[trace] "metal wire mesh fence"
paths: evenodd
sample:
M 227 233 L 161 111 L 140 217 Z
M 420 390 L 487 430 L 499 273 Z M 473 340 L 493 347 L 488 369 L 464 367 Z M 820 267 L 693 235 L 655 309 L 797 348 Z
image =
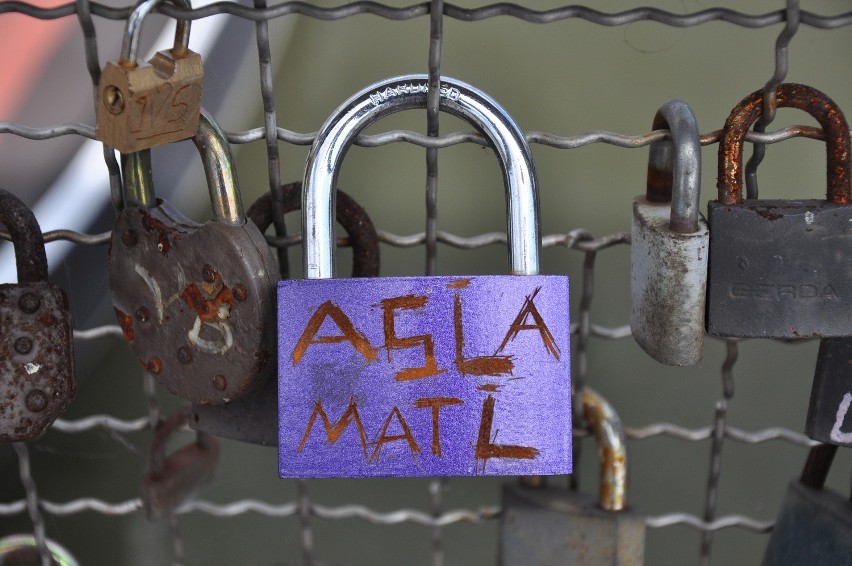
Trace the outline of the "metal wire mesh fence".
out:
M 608 14 L 586 6 L 564 6 L 542 11 L 510 3 L 467 8 L 437 0 L 398 8 L 375 2 L 357 2 L 326 8 L 302 2 L 283 2 L 269 7 L 265 0 L 254 0 L 252 6 L 224 1 L 187 11 L 164 3 L 158 10 L 165 15 L 195 20 L 219 16 L 254 22 L 260 73 L 260 86 L 263 126 L 227 134 L 231 143 L 265 145 L 269 189 L 275 196 L 281 188 L 281 146 L 309 146 L 316 133 L 293 131 L 279 125 L 269 24 L 276 19 L 299 16 L 334 22 L 362 15 L 389 21 L 429 18 L 429 86 L 440 84 L 444 22 L 468 23 L 504 17 L 542 25 L 577 19 L 601 26 L 621 26 L 644 21 L 682 28 L 720 22 L 749 29 L 785 24 L 775 46 L 775 72 L 765 88 L 772 93 L 787 73 L 787 48 L 800 25 L 827 31 L 852 24 L 852 12 L 827 16 L 798 9 L 798 2 L 788 2 L 786 7 L 758 15 L 724 8 L 713 8 L 681 14 L 654 8 L 637 8 Z M 238 485 L 228 492 L 234 497 L 223 502 L 196 498 L 179 507 L 165 536 L 171 537 L 174 563 L 200 563 L 186 547 L 205 544 L 186 539 L 180 526 L 186 516 L 203 515 L 231 520 L 244 515 L 259 515 L 271 521 L 288 521 L 300 551 L 280 559 L 314 565 L 326 555 L 313 536 L 318 521 L 338 522 L 345 531 L 348 518 L 382 526 L 406 524 L 421 525 L 429 549 L 417 558 L 436 565 L 461 562 L 444 549 L 446 533 L 462 524 L 493 525 L 502 509 L 492 504 L 469 508 L 448 508 L 444 495 L 454 480 L 428 481 L 428 503 L 418 508 L 383 509 L 349 502 L 321 503 L 312 495 L 313 485 L 306 481 L 292 482 L 292 498 L 284 502 L 244 496 Z M 734 399 L 734 378 L 739 342 L 724 341 L 725 356 L 720 365 L 721 398 L 707 400 L 715 417 L 707 425 L 691 428 L 668 422 L 626 427 L 635 452 L 651 439 L 668 438 L 709 447 L 709 462 L 700 513 L 686 512 L 677 507 L 647 517 L 647 527 L 676 537 L 697 531 L 701 537 L 698 563 L 709 563 L 716 533 L 730 528 L 757 537 L 772 530 L 771 514 L 746 510 L 723 514 L 719 513 L 723 453 L 730 451 L 732 444 L 750 446 L 779 442 L 802 448 L 815 444 L 798 431 L 773 426 L 749 430 L 729 424 L 728 409 Z M 426 205 L 425 232 L 398 235 L 380 229 L 381 243 L 392 248 L 426 248 L 426 274 L 436 273 L 439 244 L 466 250 L 507 243 L 503 232 L 463 236 L 438 229 L 438 150 L 462 144 L 488 145 L 483 136 L 467 132 L 439 133 L 437 88 L 430 88 L 426 134 L 402 130 L 358 136 L 356 145 L 370 148 L 403 142 L 426 149 Z M 629 243 L 629 234 L 615 233 L 600 237 L 583 228 L 563 233 L 544 235 L 543 248 L 563 251 L 580 260 L 581 272 L 574 274 L 572 302 L 578 306 L 573 322 L 573 385 L 579 390 L 589 383 L 589 367 L 595 341 L 630 341 L 630 326 L 599 324 L 592 313 L 600 258 L 618 255 Z M 28 517 L 45 564 L 48 559 L 46 539 L 51 536 L 51 526 L 58 518 L 71 517 L 83 524 L 95 514 L 109 518 L 140 515 L 141 501 L 135 494 L 136 478 L 131 478 L 114 498 L 107 499 L 53 490 L 49 496 L 41 488 L 30 456 L 40 443 L 14 445 L 24 498 L 0 502 L 0 517 Z M 96 90 L 101 66 L 95 19 L 125 20 L 132 9 L 83 0 L 47 8 L 15 0 L 0 3 L 0 15 L 21 14 L 40 20 L 76 17 L 85 46 L 86 68 Z M 145 374 L 143 391 L 134 395 L 145 399 L 148 411 L 126 418 L 96 410 L 87 416 L 57 420 L 51 435 L 109 436 L 122 439 L 154 428 L 160 417 L 160 403 L 153 378 Z M 663 130 L 633 136 L 604 130 L 569 136 L 545 131 L 525 131 L 527 142 L 559 150 L 573 150 L 597 143 L 623 148 L 642 148 L 669 135 Z M 68 123 L 38 128 L 15 122 L 0 122 L 0 133 L 39 141 L 69 135 L 95 139 L 92 124 Z M 799 137 L 822 139 L 822 131 L 811 126 L 791 126 L 764 133 L 774 111 L 772 97 L 766 96 L 768 120 L 745 138 L 759 147 Z M 119 326 L 75 329 L 75 341 L 109 347 L 123 338 Z M 46 232 L 47 245 L 63 239 L 80 246 L 106 246 L 110 233 L 88 234 L 68 230 Z M 266 237 L 270 245 L 282 248 L 299 245 L 300 236 L 287 235 L 282 212 L 274 221 L 277 234 Z M 104 149 L 114 203 L 120 199 L 121 178 L 114 152 Z M 701 135 L 703 146 L 719 143 L 719 129 Z M 581 423 L 576 423 L 575 438 L 586 436 Z M 238 532 L 239 539 L 251 539 L 252 532 Z M 249 550 L 243 563 L 255 563 Z M 13 482 L 13 474 L 6 474 L 3 482 Z M 38 460 L 50 465 L 48 454 Z M 744 483 L 760 479 L 743 477 Z

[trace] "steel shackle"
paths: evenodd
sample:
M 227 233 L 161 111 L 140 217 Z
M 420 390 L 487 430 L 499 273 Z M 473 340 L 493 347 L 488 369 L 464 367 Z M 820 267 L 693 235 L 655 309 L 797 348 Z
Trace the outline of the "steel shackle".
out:
M 143 20 L 153 8 L 164 1 L 168 1 L 180 8 L 193 9 L 189 0 L 143 0 L 135 6 L 126 23 L 119 62 L 122 66 L 133 67 L 137 66 L 137 53 Z M 179 57 L 187 53 L 189 49 L 189 40 L 191 25 L 191 20 L 177 20 L 174 44 L 171 50 L 173 54 Z
M 407 109 L 426 108 L 429 77 L 423 73 L 390 78 L 368 86 L 351 97 L 334 111 L 319 131 L 307 160 L 303 188 L 304 275 L 307 279 L 332 278 L 334 262 L 334 190 L 338 171 L 346 152 L 360 132 L 383 117 Z M 530 148 L 522 132 L 501 106 L 487 95 L 469 84 L 447 77 L 441 77 L 439 110 L 452 114 L 470 123 L 490 140 L 500 162 L 506 187 L 510 271 L 514 274 L 538 274 L 540 260 L 539 209 L 537 181 Z
M 231 150 L 224 133 L 207 111 L 202 108 L 198 132 L 192 139 L 202 159 L 210 197 L 213 219 L 218 222 L 236 226 L 243 225 L 246 221 Z M 150 164 L 150 149 L 128 154 L 122 154 L 122 164 L 125 186 L 125 205 L 129 204 L 149 208 L 156 206 L 156 198 L 151 177 Z
M 671 202 L 671 216 L 669 228 L 676 233 L 691 233 L 698 230 L 698 224 L 700 192 L 701 155 L 700 134 L 695 116 L 690 106 L 682 100 L 674 99 L 661 106 L 654 118 L 652 128 L 656 130 L 661 129 L 670 129 L 671 138 L 653 142 L 650 146 L 647 179 L 646 199 L 651 202 Z
M 597 441 L 600 467 L 600 481 L 598 506 L 605 511 L 621 511 L 626 508 L 627 490 L 627 459 L 626 438 L 620 417 L 609 402 L 598 393 L 585 387 L 582 392 L 582 402 L 583 416 Z
M 801 109 L 813 116 L 821 125 L 825 135 L 827 158 L 827 200 L 837 204 L 852 203 L 852 190 L 850 186 L 850 163 L 850 135 L 847 121 L 835 102 L 819 90 L 801 84 L 785 83 L 776 88 L 777 106 Z M 743 146 L 745 135 L 762 114 L 763 106 L 763 91 L 758 90 L 745 98 L 732 110 L 725 123 L 719 147 L 718 172 L 718 202 L 727 205 L 742 204 Z

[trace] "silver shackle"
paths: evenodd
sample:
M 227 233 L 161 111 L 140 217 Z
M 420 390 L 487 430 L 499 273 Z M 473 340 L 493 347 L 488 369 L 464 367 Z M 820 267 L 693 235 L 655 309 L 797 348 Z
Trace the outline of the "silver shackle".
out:
M 661 106 L 654 118 L 652 129 L 670 129 L 671 139 L 656 141 L 651 144 L 649 153 L 648 182 L 646 197 L 650 202 L 664 202 L 671 201 L 671 212 L 670 229 L 678 233 L 691 233 L 698 230 L 701 160 L 700 133 L 694 113 L 688 104 L 682 100 L 674 99 Z
M 423 73 L 390 78 L 366 87 L 343 103 L 327 120 L 318 133 L 307 160 L 303 188 L 304 274 L 309 279 L 334 277 L 334 197 L 337 174 L 346 152 L 360 132 L 383 117 L 406 109 L 427 108 L 428 76 Z M 442 77 L 439 110 L 447 112 L 467 121 L 489 139 L 501 165 L 506 191 L 510 272 L 514 274 L 538 274 L 540 260 L 539 209 L 537 181 L 530 149 L 520 129 L 499 104 L 480 90 L 456 79 Z
M 198 132 L 192 139 L 202 159 L 212 208 L 212 218 L 217 222 L 237 226 L 243 225 L 246 221 L 231 150 L 224 132 L 206 110 L 202 108 Z M 128 154 L 121 154 L 124 183 L 124 205 L 152 208 L 157 204 L 151 173 L 150 149 Z
M 126 23 L 119 62 L 135 66 L 137 62 L 137 50 L 141 33 L 142 24 L 146 16 L 157 5 L 166 0 L 142 0 L 135 6 Z M 176 56 L 185 55 L 188 49 L 191 24 L 191 20 L 178 20 L 172 52 Z M 167 0 L 179 8 L 193 9 L 189 0 Z

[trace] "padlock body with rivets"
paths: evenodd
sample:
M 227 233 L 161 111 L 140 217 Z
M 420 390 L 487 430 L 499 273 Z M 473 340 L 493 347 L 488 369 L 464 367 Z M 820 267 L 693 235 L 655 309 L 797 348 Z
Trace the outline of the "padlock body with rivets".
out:
M 96 138 L 124 154 L 194 137 L 198 130 L 202 96 L 203 66 L 200 54 L 190 51 L 180 57 L 167 50 L 157 52 L 147 65 L 131 66 L 119 61 L 108 63 L 102 71 L 98 88 L 98 93 Z
M 820 442 L 852 447 L 852 338 L 828 338 L 821 341 L 815 372 L 805 429 L 805 433 L 811 438 Z
M 128 206 L 120 214 L 114 226 L 109 253 L 109 278 L 115 311 L 126 338 L 143 367 L 172 393 L 198 404 L 225 403 L 261 385 L 275 368 L 274 344 L 274 276 L 271 271 L 272 261 L 267 242 L 251 222 L 236 226 L 214 221 L 200 225 L 185 217 L 164 202 L 153 208 Z
M 708 332 L 713 335 L 734 337 L 799 338 L 846 336 L 852 332 L 852 205 L 837 204 L 822 200 L 746 200 L 741 204 L 729 205 L 714 201 L 708 204 L 710 240 L 708 299 Z
M 701 359 L 703 346 L 709 235 L 706 221 L 699 217 L 697 230 L 690 233 L 679 233 L 670 229 L 671 203 L 650 202 L 643 195 L 634 199 L 631 239 L 631 284 L 632 304 L 630 324 L 636 342 L 656 360 L 670 365 L 687 366 L 696 364 Z
M 63 290 L 47 282 L 22 284 L 0 284 L 0 442 L 19 442 L 33 440 L 42 435 L 48 427 L 70 404 L 76 393 L 73 362 L 73 337 L 67 298 Z

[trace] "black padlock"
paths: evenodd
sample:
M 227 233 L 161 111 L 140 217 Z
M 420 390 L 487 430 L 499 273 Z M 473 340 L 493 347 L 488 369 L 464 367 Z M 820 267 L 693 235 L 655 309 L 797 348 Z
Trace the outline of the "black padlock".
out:
M 275 368 L 275 270 L 270 251 L 262 234 L 253 223 L 245 221 L 233 161 L 225 135 L 208 114 L 202 113 L 198 135 L 193 138 L 204 163 L 214 218 L 201 226 L 180 214 L 167 203 L 155 198 L 145 151 L 125 156 L 125 205 L 114 224 L 109 253 L 109 279 L 115 311 L 124 334 L 143 366 L 170 392 L 192 402 L 202 404 L 224 404 L 262 385 Z
M 193 429 L 236 440 L 269 446 L 276 446 L 278 442 L 278 381 L 270 378 L 261 388 L 225 405 L 193 405 L 190 424 Z M 375 227 L 364 209 L 352 197 L 338 189 L 336 216 L 338 222 L 346 231 L 353 254 L 352 277 L 377 277 L 379 273 L 380 255 L 378 238 Z M 270 193 L 265 193 L 250 206 L 246 214 L 258 227 L 264 233 L 272 223 L 273 205 Z M 284 213 L 300 210 L 302 185 L 299 181 L 282 186 Z
M 16 257 L 18 284 L 0 284 L 0 442 L 20 442 L 33 440 L 41 436 L 72 402 L 76 392 L 74 376 L 72 328 L 67 297 L 63 290 L 48 283 L 48 268 L 42 232 L 33 212 L 11 193 L 0 189 L 0 219 L 11 235 Z
M 153 521 L 168 517 L 189 497 L 202 486 L 212 481 L 218 459 L 219 448 L 217 439 L 201 432 L 197 433 L 196 441 L 166 456 L 165 451 L 167 440 L 178 427 L 186 425 L 189 417 L 189 407 L 183 407 L 167 419 L 161 422 L 157 428 L 151 445 L 149 470 L 143 478 L 142 485 L 142 497 L 143 509 L 148 520 Z
M 822 442 L 852 447 L 852 412 L 849 407 L 852 403 L 852 338 L 827 338 L 821 340 L 815 372 L 805 430 L 806 434 L 812 439 Z
M 852 565 L 852 502 L 836 493 L 822 489 L 838 446 L 830 445 L 819 445 L 811 449 L 801 479 L 791 482 L 769 541 L 762 565 L 770 566 Z
M 834 337 L 852 335 L 852 233 L 849 228 L 852 221 L 852 202 L 850 188 L 850 136 L 847 122 L 837 105 L 824 94 L 810 87 L 796 84 L 783 84 L 776 90 L 778 106 L 799 108 L 808 112 L 822 124 L 827 146 L 827 200 L 744 200 L 742 193 L 742 159 L 744 135 L 762 113 L 763 91 L 757 91 L 745 99 L 732 111 L 725 124 L 719 151 L 718 200 L 708 204 L 710 238 L 708 296 L 708 332 L 716 336 L 779 338 Z

